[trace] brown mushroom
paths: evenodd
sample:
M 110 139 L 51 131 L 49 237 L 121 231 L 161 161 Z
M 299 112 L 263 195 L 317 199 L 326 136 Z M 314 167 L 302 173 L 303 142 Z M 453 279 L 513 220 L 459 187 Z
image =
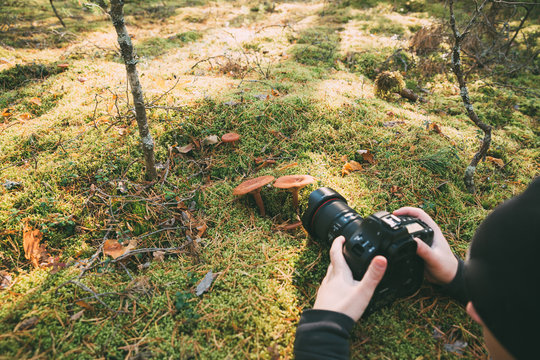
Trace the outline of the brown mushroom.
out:
M 230 132 L 232 133 L 227 133 L 222 136 L 221 140 L 225 143 L 231 143 L 231 146 L 234 147 L 236 142 L 240 139 L 240 135 L 236 133 Z
M 256 178 L 245 181 L 238 185 L 233 191 L 233 195 L 239 195 L 252 194 L 259 208 L 261 215 L 265 217 L 265 210 L 263 202 L 260 193 L 262 187 L 272 182 L 275 178 L 272 176 L 262 176 Z
M 309 175 L 286 175 L 288 176 L 283 176 L 277 179 L 275 183 L 274 182 L 274 187 L 282 189 L 287 189 L 292 193 L 293 197 L 293 205 L 296 210 L 298 207 L 298 193 L 300 189 L 314 182 L 315 182 L 315 178 Z

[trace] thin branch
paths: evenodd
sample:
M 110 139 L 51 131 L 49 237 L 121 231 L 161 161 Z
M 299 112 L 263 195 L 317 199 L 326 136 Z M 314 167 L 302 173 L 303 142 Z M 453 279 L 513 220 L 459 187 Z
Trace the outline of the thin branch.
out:
M 66 28 L 66 26 L 62 19 L 58 13 L 54 5 L 53 0 L 50 0 L 50 4 L 54 12 L 56 17 L 57 17 L 63 27 Z
M 473 107 L 470 100 L 468 88 L 464 77 L 461 59 L 461 45 L 467 34 L 466 30 L 461 36 L 457 28 L 453 5 L 455 1 L 449 0 L 450 19 L 450 23 L 454 38 L 454 45 L 452 49 L 452 68 L 459 84 L 461 97 L 468 116 L 484 133 L 484 138 L 481 147 L 475 154 L 465 172 L 464 181 L 468 191 L 473 194 L 476 191 L 474 183 L 474 173 L 478 164 L 486 155 L 491 142 L 491 133 L 492 127 L 486 124 L 480 120 Z M 474 14 L 473 19 L 477 17 L 478 13 L 486 2 L 485 0 Z M 471 28 L 472 20 L 466 28 Z

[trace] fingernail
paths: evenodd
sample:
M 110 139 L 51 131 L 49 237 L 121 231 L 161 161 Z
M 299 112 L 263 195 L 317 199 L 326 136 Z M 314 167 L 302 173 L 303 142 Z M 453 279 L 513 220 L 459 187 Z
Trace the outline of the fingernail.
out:
M 376 269 L 381 270 L 382 270 L 386 267 L 386 263 L 385 261 L 381 259 L 377 259 L 374 264 Z

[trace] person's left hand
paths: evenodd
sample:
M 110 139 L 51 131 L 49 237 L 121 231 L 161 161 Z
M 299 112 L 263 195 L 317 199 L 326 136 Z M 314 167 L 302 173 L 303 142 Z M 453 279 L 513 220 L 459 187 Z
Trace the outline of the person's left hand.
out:
M 335 239 L 330 250 L 330 263 L 327 273 L 320 286 L 313 309 L 328 310 L 343 313 L 356 321 L 360 319 L 371 299 L 375 289 L 383 277 L 387 266 L 387 260 L 382 256 L 376 256 L 372 261 L 369 267 L 361 281 L 354 280 L 352 273 L 343 255 L 343 245 L 345 241 L 345 237 L 341 236 Z

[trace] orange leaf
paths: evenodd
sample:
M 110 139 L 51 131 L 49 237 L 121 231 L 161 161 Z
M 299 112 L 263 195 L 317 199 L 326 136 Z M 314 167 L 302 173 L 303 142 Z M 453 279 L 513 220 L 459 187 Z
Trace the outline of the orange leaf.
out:
M 93 306 L 86 302 L 82 300 L 79 300 L 74 303 L 84 308 L 85 309 L 89 310 L 93 310 Z
M 23 246 L 25 254 L 25 258 L 30 260 L 35 267 L 39 267 L 40 253 L 40 242 L 43 236 L 41 232 L 37 229 L 32 229 L 27 223 L 23 230 Z
M 362 169 L 362 165 L 357 162 L 353 160 L 349 161 L 350 162 L 345 163 L 342 169 L 342 176 L 344 176 L 350 174 L 350 172 L 363 170 Z
M 273 96 L 276 96 L 274 97 L 280 96 L 280 94 L 277 90 L 273 89 L 272 90 L 271 92 Z
M 428 130 L 433 131 L 434 131 L 439 134 L 442 134 L 442 132 L 439 125 L 435 123 L 430 123 L 428 126 Z
M 34 97 L 28 100 L 28 101 L 33 104 L 37 106 L 42 106 L 42 102 L 40 98 L 36 97 Z
M 363 160 L 368 162 L 371 164 L 375 164 L 376 162 L 374 159 L 373 154 L 368 150 L 360 150 L 356 151 L 363 157 Z
M 126 252 L 126 248 L 121 244 L 118 241 L 109 239 L 110 240 L 106 240 L 103 247 L 103 251 L 105 255 L 109 255 L 114 259 L 115 259 L 122 255 Z
M 9 117 L 13 115 L 10 111 L 10 109 L 9 108 L 5 108 L 2 113 L 2 116 L 5 117 Z
M 489 156 L 486 156 L 486 160 L 495 164 L 500 168 L 504 167 L 504 161 L 501 159 Z
M 202 237 L 206 230 L 207 230 L 207 226 L 206 223 L 204 223 L 201 225 L 196 227 L 197 231 L 198 229 L 197 237 Z
M 31 119 L 32 115 L 29 113 L 22 113 L 24 114 L 20 114 L 19 117 L 22 120 L 27 120 Z
M 69 67 L 69 64 L 65 63 L 61 63 L 61 64 L 56 65 L 61 68 L 65 69 Z

